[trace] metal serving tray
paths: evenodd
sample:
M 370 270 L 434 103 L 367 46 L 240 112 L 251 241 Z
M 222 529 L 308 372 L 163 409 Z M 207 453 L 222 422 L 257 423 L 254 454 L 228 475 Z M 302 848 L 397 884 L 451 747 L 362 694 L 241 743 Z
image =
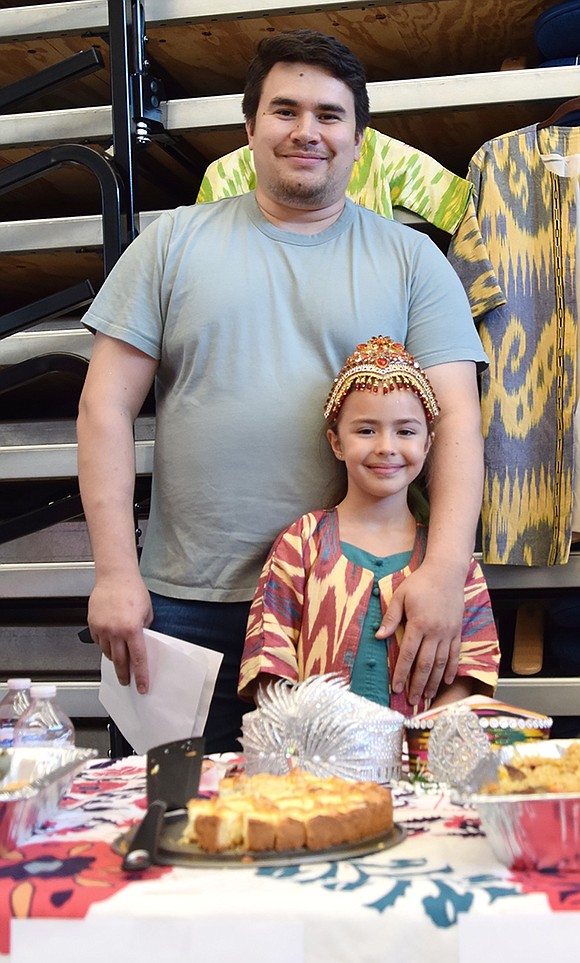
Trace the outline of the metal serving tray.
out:
M 396 823 L 388 830 L 377 836 L 356 842 L 337 846 L 324 850 L 296 850 L 284 852 L 272 851 L 256 853 L 245 853 L 235 850 L 212 854 L 202 851 L 196 844 L 183 842 L 182 837 L 188 821 L 187 814 L 176 812 L 165 816 L 155 853 L 154 862 L 159 865 L 183 866 L 196 869 L 205 868 L 254 868 L 266 866 L 293 866 L 303 864 L 359 858 L 389 849 L 404 841 L 406 834 L 404 827 Z M 124 856 L 130 847 L 135 828 L 114 840 L 112 847 L 115 852 Z
M 0 857 L 26 841 L 36 829 L 54 815 L 62 799 L 70 788 L 75 774 L 98 754 L 96 749 L 67 747 L 50 748 L 16 748 L 4 750 L 0 754 L 0 841 Z
M 485 833 L 497 858 L 512 869 L 569 872 L 580 872 L 580 793 L 551 793 L 492 795 L 474 793 L 461 798 L 476 807 Z M 525 743 L 501 749 L 497 761 L 508 764 L 516 752 L 520 756 L 541 756 L 545 758 L 557 758 L 563 755 L 570 744 L 578 740 L 548 740 L 538 743 Z

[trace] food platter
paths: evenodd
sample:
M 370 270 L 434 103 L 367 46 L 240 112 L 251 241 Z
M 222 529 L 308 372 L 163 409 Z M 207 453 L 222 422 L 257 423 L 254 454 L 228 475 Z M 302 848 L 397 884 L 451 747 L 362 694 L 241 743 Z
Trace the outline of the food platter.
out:
M 97 755 L 97 749 L 64 746 L 50 747 L 26 747 L 10 748 L 3 751 L 2 758 L 4 764 L 0 773 L 0 857 L 23 845 L 38 827 L 54 817 L 63 798 L 69 790 L 75 775 Z
M 258 867 L 270 865 L 283 866 L 358 858 L 386 850 L 399 844 L 405 839 L 406 833 L 403 827 L 397 824 L 382 834 L 360 841 L 323 850 L 311 851 L 306 849 L 281 852 L 244 853 L 232 850 L 214 854 L 205 853 L 196 844 L 180 842 L 187 823 L 187 812 L 166 814 L 153 861 L 159 865 L 187 866 L 194 868 L 231 868 Z M 113 844 L 114 851 L 124 857 L 137 827 L 133 827 L 130 831 L 117 838 Z
M 477 808 L 482 827 L 497 858 L 511 869 L 568 872 L 578 873 L 580 869 L 580 792 L 546 792 L 493 795 L 482 792 L 461 795 L 461 801 Z M 512 762 L 516 753 L 521 757 L 540 757 L 546 760 L 560 758 L 576 740 L 548 740 L 541 743 L 527 743 L 501 749 L 497 761 L 504 764 Z

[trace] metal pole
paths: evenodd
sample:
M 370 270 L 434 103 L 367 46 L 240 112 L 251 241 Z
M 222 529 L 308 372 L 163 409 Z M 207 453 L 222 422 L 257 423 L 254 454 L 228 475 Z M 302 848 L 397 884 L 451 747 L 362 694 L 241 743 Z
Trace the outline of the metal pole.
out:
M 138 234 L 136 219 L 138 209 L 136 167 L 136 134 L 131 101 L 131 77 L 132 69 L 130 48 L 133 25 L 133 12 L 131 0 L 108 0 L 109 18 L 110 68 L 111 85 L 114 163 L 123 181 L 125 187 L 124 208 L 121 219 L 122 225 L 122 247 L 125 248 Z

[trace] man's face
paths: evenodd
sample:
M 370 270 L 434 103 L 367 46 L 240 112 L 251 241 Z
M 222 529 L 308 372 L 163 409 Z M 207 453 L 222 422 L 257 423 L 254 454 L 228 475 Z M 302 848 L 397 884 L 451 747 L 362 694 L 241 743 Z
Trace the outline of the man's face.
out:
M 273 67 L 265 78 L 254 125 L 246 124 L 250 148 L 253 150 L 259 193 L 289 207 L 318 210 L 335 204 L 343 197 L 350 179 L 353 163 L 359 156 L 362 135 L 355 132 L 354 98 L 351 90 L 340 80 L 321 68 L 305 64 L 280 62 Z

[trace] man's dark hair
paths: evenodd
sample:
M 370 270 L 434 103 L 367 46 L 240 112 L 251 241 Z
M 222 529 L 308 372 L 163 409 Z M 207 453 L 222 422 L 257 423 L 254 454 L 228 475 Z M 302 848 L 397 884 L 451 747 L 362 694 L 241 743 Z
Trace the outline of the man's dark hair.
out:
M 369 101 L 364 68 L 354 53 L 336 38 L 306 28 L 278 34 L 261 40 L 248 69 L 242 104 L 244 116 L 250 124 L 254 124 L 264 81 L 270 70 L 279 62 L 302 63 L 323 68 L 350 88 L 354 96 L 356 132 L 362 134 L 370 119 Z

